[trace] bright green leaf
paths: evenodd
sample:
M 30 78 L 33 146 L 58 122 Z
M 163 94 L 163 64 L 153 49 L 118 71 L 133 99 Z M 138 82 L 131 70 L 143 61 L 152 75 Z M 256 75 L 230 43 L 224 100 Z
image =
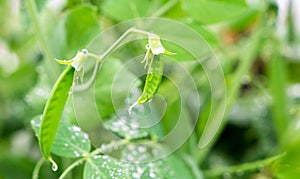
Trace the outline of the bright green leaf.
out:
M 128 113 L 128 109 L 127 107 L 119 111 L 117 115 L 113 115 L 109 120 L 104 123 L 105 128 L 111 131 L 117 135 L 123 138 L 129 137 L 132 141 L 132 139 L 151 138 L 158 138 L 163 136 L 163 129 L 161 124 L 157 123 L 160 119 L 159 115 L 158 114 L 153 105 L 149 105 L 149 103 L 145 103 L 145 104 L 138 105 L 139 111 L 132 110 L 131 114 Z M 144 115 L 140 113 L 144 113 L 145 117 Z
M 87 134 L 84 133 L 78 126 L 70 125 L 67 124 L 63 122 L 61 122 L 57 131 L 57 132 L 52 148 L 52 153 L 53 153 L 59 156 L 70 158 L 74 158 L 86 156 L 90 151 L 91 148 L 89 139 Z M 37 137 L 39 132 L 41 121 L 41 116 L 36 116 L 31 122 L 32 127 L 35 132 L 35 133 Z
M 153 4 L 150 0 L 146 0 L 140 1 L 142 0 L 106 0 L 103 5 L 102 8 L 104 14 L 109 17 L 115 20 L 119 21 L 123 21 L 136 18 L 145 17 L 150 15 L 150 10 L 151 3 Z
M 299 130 L 295 132 L 295 131 L 293 128 L 290 136 L 289 134 L 288 137 L 293 138 L 294 142 L 293 140 L 286 149 L 285 152 L 287 153 L 278 161 L 277 161 L 273 167 L 274 173 L 276 173 L 276 178 L 281 179 L 298 179 L 300 175 L 300 167 L 299 169 L 300 163 L 300 158 L 299 151 L 300 145 L 299 134 Z
M 183 8 L 187 14 L 188 14 L 193 18 L 198 21 L 204 24 L 210 24 L 219 22 L 233 19 L 241 16 L 245 13 L 246 13 L 248 9 L 243 0 L 230 0 L 226 1 L 222 0 L 212 0 L 214 1 L 208 0 L 182 0 Z
M 64 23 L 66 35 L 66 39 L 68 50 L 68 52 L 72 52 L 73 55 L 76 51 L 80 50 L 86 46 L 100 31 L 99 21 L 97 17 L 96 10 L 92 6 L 84 5 L 85 6 L 80 6 L 71 10 L 66 16 L 65 19 L 65 23 Z
M 186 178 L 184 179 L 194 178 L 189 170 L 183 161 L 173 154 L 169 154 L 167 149 L 160 145 L 154 145 L 148 146 L 141 144 L 129 144 L 122 152 L 122 160 L 130 162 L 131 166 L 128 166 L 133 177 L 138 178 L 173 178 L 177 179 Z
M 187 19 L 183 19 L 182 22 L 190 27 L 194 30 L 198 32 L 206 41 L 207 42 L 211 45 L 217 45 L 219 43 L 217 37 L 215 36 L 217 35 L 210 31 L 209 30 L 199 23 L 195 21 L 191 21 Z
M 123 164 L 117 160 L 109 156 L 105 155 L 97 155 L 92 157 L 87 160 L 84 167 L 83 178 L 86 179 L 105 178 L 130 178 L 128 168 Z

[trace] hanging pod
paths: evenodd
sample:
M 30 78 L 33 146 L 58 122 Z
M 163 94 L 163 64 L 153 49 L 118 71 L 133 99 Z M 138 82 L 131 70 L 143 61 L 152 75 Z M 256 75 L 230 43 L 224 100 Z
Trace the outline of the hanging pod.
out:
M 45 158 L 53 163 L 53 166 L 56 166 L 55 162 L 51 159 L 50 155 L 52 147 L 59 124 L 68 96 L 74 80 L 74 74 L 77 72 L 82 70 L 85 62 L 88 56 L 88 52 L 85 50 L 81 50 L 83 51 L 78 52 L 75 57 L 71 60 L 67 61 L 61 60 L 57 60 L 58 63 L 68 65 L 59 77 L 56 82 L 51 92 L 43 112 L 41 125 L 39 133 L 39 144 L 42 154 Z
M 149 65 L 148 68 L 146 80 L 141 96 L 138 98 L 137 102 L 138 104 L 142 104 L 150 100 L 155 94 L 158 89 L 159 86 L 162 78 L 163 72 L 163 56 L 162 54 L 156 55 L 152 54 L 152 56 L 153 56 Z
M 141 62 L 145 62 L 145 69 L 147 66 L 147 72 L 146 81 L 141 95 L 136 102 L 129 107 L 128 111 L 130 114 L 132 109 L 135 105 L 139 104 L 142 104 L 148 101 L 153 98 L 159 87 L 163 74 L 164 65 L 163 60 L 163 56 L 164 54 L 169 55 L 174 55 L 175 53 L 170 52 L 163 47 L 160 40 L 160 37 L 154 34 L 148 37 L 148 43 L 146 46 L 147 51 L 144 60 Z

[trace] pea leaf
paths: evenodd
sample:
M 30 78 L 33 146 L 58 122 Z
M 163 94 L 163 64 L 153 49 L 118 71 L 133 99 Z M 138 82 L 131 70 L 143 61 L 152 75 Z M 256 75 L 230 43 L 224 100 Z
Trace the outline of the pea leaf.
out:
M 83 177 L 84 179 L 99 178 L 130 178 L 129 176 L 129 172 L 125 165 L 120 162 L 117 160 L 109 156 L 105 155 L 97 155 L 88 159 L 87 160 L 84 167 Z
M 91 6 L 85 5 L 73 9 L 66 15 L 64 23 L 66 34 L 66 40 L 67 44 L 68 52 L 72 51 L 72 54 L 78 50 L 79 50 L 85 47 L 90 40 L 94 37 L 100 32 L 100 28 L 97 17 L 96 10 L 96 9 Z
M 139 105 L 139 111 L 132 111 L 130 115 L 128 112 L 128 107 L 125 108 L 120 111 L 119 111 L 117 115 L 113 115 L 109 120 L 104 123 L 105 128 L 109 130 L 115 134 L 123 138 L 129 137 L 131 140 L 136 139 L 158 137 L 158 138 L 163 136 L 163 129 L 161 124 L 156 122 L 160 121 L 160 118 L 157 112 L 154 107 L 148 103 L 146 103 L 142 105 Z M 146 114 L 144 117 L 142 113 Z
M 187 19 L 184 19 L 180 21 L 182 22 L 190 27 L 201 35 L 205 40 L 205 41 L 209 43 L 210 45 L 215 46 L 219 43 L 217 38 L 215 34 L 206 28 L 196 21 L 191 21 Z
M 64 13 L 57 17 L 55 17 L 48 15 L 48 22 L 43 24 L 43 26 L 47 26 L 47 28 L 51 30 L 47 31 L 47 40 L 52 56 L 51 60 L 55 58 L 60 59 L 69 59 L 74 56 L 77 51 L 81 50 L 86 47 L 89 42 L 101 31 L 99 20 L 97 14 L 96 7 L 89 5 L 86 4 L 82 5 L 78 5 L 75 7 L 67 7 Z M 60 19 L 52 22 L 52 18 Z
M 149 147 L 147 147 L 143 144 L 130 144 L 125 146 L 125 148 L 122 152 L 120 161 L 107 155 L 100 155 L 94 156 L 88 159 L 84 167 L 84 178 L 173 178 L 177 179 L 184 178 L 188 179 L 190 178 L 194 178 L 189 170 L 182 160 L 181 160 L 172 154 L 166 157 L 162 158 L 154 158 L 156 157 L 160 157 L 161 154 L 166 154 L 167 150 L 160 145 L 152 145 Z
M 109 17 L 117 21 L 123 21 L 127 20 L 141 17 L 145 17 L 149 15 L 152 8 L 149 7 L 154 4 L 156 3 L 153 3 L 149 0 L 142 0 L 144 1 L 136 0 L 106 0 L 103 4 L 102 9 L 104 14 Z
M 133 144 L 133 143 L 126 146 L 126 147 L 122 152 L 122 156 L 121 160 L 127 161 L 126 163 L 131 165 L 126 168 L 129 168 L 132 177 L 135 178 L 179 178 L 177 179 L 183 178 L 187 179 L 194 178 L 190 171 L 187 167 L 183 161 L 173 154 L 168 154 L 168 150 L 164 147 L 160 145 L 152 145 L 147 146 L 144 144 Z M 161 156 L 166 155 L 166 158 Z
M 73 158 L 86 156 L 89 152 L 91 148 L 89 139 L 87 134 L 86 134 L 77 126 L 66 124 L 68 123 L 61 122 L 57 131 L 57 132 L 52 148 L 52 152 L 56 155 L 69 158 Z M 36 136 L 38 136 L 41 122 L 41 116 L 38 116 L 31 120 L 31 125 L 33 129 L 35 132 Z
M 182 0 L 182 3 L 184 11 L 196 20 L 204 24 L 210 24 L 219 22 L 227 20 L 233 19 L 242 15 L 247 12 L 248 9 L 244 0 L 226 0 L 228 1 L 220 0 Z

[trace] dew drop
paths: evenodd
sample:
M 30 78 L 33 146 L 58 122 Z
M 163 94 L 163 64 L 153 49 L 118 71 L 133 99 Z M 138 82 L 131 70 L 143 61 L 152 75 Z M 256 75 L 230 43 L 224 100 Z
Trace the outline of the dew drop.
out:
M 58 170 L 58 166 L 56 164 L 52 164 L 52 169 L 53 171 L 57 171 Z
M 146 151 L 146 148 L 143 146 L 139 146 L 138 148 L 138 152 L 140 152 L 141 153 Z
M 100 158 L 100 157 L 101 156 L 97 155 L 95 156 L 94 157 L 95 161 L 96 160 Z
M 76 132 L 80 132 L 81 130 L 82 129 L 76 126 L 72 126 L 71 129 L 72 130 Z
M 58 166 L 55 161 L 51 158 L 49 158 L 49 162 L 50 161 L 52 165 L 52 169 L 53 171 L 57 171 L 58 170 Z
M 85 132 L 83 135 L 84 140 L 85 139 L 88 140 L 88 136 Z
M 100 148 L 101 148 L 101 150 L 105 151 L 106 149 L 106 145 L 104 144 L 102 144 Z
M 130 154 L 128 154 L 127 157 L 126 157 L 128 161 L 134 161 L 134 156 Z
M 140 177 L 138 173 L 133 173 L 132 176 L 134 178 L 139 178 Z
M 155 173 L 154 172 L 150 172 L 149 176 L 151 177 L 149 178 L 155 178 Z
M 79 155 L 81 154 L 77 151 L 73 151 L 74 155 L 77 157 L 81 156 Z

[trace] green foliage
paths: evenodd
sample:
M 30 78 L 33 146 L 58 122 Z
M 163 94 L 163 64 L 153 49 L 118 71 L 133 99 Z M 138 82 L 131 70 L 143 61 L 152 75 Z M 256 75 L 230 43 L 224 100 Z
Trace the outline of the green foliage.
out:
M 54 140 L 52 148 L 52 153 L 53 153 L 58 156 L 70 158 L 76 158 L 86 156 L 90 151 L 91 147 L 90 142 L 88 138 L 88 135 L 83 132 L 79 127 L 70 125 L 70 124 L 63 122 L 61 122 L 57 131 L 57 133 Z M 37 116 L 31 121 L 31 125 L 34 130 L 37 137 L 39 137 L 39 133 L 41 124 L 41 116 Z
M 100 30 L 98 21 L 96 11 L 92 6 L 85 5 L 74 8 L 66 15 L 64 22 L 64 28 L 66 31 L 66 43 L 68 50 L 67 49 L 68 52 L 73 51 L 72 55 L 74 53 L 73 49 L 77 49 L 77 51 L 82 49 L 98 34 Z
M 134 109 L 133 108 L 130 115 L 128 112 L 128 108 L 125 108 L 119 111 L 118 110 L 118 115 L 114 115 L 110 118 L 104 123 L 105 128 L 109 130 L 118 136 L 122 138 L 128 138 L 132 140 L 145 139 L 155 139 L 159 138 L 163 136 L 163 129 L 161 125 L 159 123 L 153 126 L 151 125 L 154 123 L 159 120 L 159 115 L 155 108 L 154 107 L 149 105 L 150 104 L 142 104 L 144 105 L 139 105 L 139 107 L 138 111 Z M 153 127 L 142 128 L 138 128 L 135 126 L 128 125 L 128 123 L 131 124 L 140 124 L 144 126 L 151 126 Z
M 92 158 L 89 158 L 86 163 L 84 167 L 84 172 L 83 177 L 84 179 L 95 178 L 116 178 L 120 177 L 125 178 L 130 178 L 129 176 L 129 172 L 126 166 L 125 166 L 120 162 L 115 159 L 110 157 L 106 155 L 97 155 Z
M 227 20 L 230 20 L 236 17 L 238 17 L 244 14 L 248 10 L 247 7 L 246 3 L 242 0 L 231 0 L 227 1 L 221 0 L 215 0 L 211 1 L 205 0 L 184 0 L 183 2 L 182 0 L 184 10 L 187 13 L 196 20 L 204 24 L 210 24 Z
M 193 178 L 191 174 L 183 162 L 174 155 L 171 155 L 162 159 L 151 161 L 159 156 L 168 152 L 166 149 L 158 145 L 148 149 L 147 145 L 139 145 L 127 143 L 122 144 L 119 146 L 124 145 L 121 152 L 122 154 L 120 160 L 106 155 L 100 155 L 96 152 L 89 153 L 91 145 L 87 134 L 83 132 L 78 126 L 73 126 L 65 122 L 61 122 L 52 148 L 52 153 L 58 156 L 70 158 L 82 158 L 76 161 L 85 160 L 83 175 L 83 178 L 95 178 L 99 177 L 104 178 L 119 177 L 130 178 L 134 177 L 149 178 L 163 177 L 172 178 L 179 178 L 184 177 L 189 178 Z M 116 141 L 110 144 L 104 144 L 98 149 L 101 153 L 109 151 L 118 150 L 118 145 Z M 38 137 L 41 123 L 41 116 L 37 116 L 30 122 L 36 134 Z M 135 138 L 135 133 L 128 129 L 127 130 L 127 135 L 133 139 Z M 115 124 L 114 123 L 107 124 L 107 126 Z M 139 163 L 130 163 L 136 161 Z M 108 127 L 109 131 L 112 127 Z
M 117 0 L 107 0 L 103 3 L 102 8 L 102 10 L 105 15 L 117 21 L 124 21 L 129 20 L 135 18 L 146 17 L 151 14 L 150 13 L 149 11 L 153 9 L 149 8 L 154 4 L 149 0 L 142 1 L 136 0 L 129 1 Z
M 150 149 L 146 147 L 148 145 L 134 144 L 130 144 L 122 151 L 122 155 L 121 159 L 125 161 L 132 162 L 136 163 L 131 163 L 132 165 L 128 167 L 130 172 L 131 172 L 131 176 L 139 178 L 193 178 L 192 174 L 182 160 L 178 159 L 175 155 L 168 155 L 162 159 L 158 160 L 154 160 L 158 157 L 167 154 L 168 150 L 160 145 L 153 146 Z
M 0 57 L 0 178 L 59 178 L 164 178 L 251 178 L 255 179 L 262 178 L 296 179 L 300 176 L 299 165 L 300 157 L 299 153 L 300 145 L 299 123 L 300 115 L 299 64 L 297 18 L 293 16 L 293 8 L 289 7 L 287 17 L 281 24 L 279 17 L 284 17 L 275 1 L 217 0 L 75 0 L 60 1 L 36 0 L 24 1 L 0 1 L 0 8 Z M 151 32 L 161 36 L 163 47 L 177 54 L 172 56 L 164 56 L 163 70 L 160 82 L 154 85 L 148 78 L 153 74 L 140 63 L 146 52 L 146 39 L 137 39 L 128 43 L 133 37 L 147 38 Z M 68 101 L 67 98 L 74 73 L 69 76 L 67 84 L 60 86 L 62 78 L 57 77 L 65 70 L 57 64 L 54 59 L 69 59 L 85 47 L 95 56 L 87 59 L 81 74 L 85 76 L 82 87 L 91 79 L 92 85 L 86 90 L 78 90 L 81 85 L 78 80 Z M 159 17 L 171 19 L 174 24 L 185 24 L 190 30 L 188 34 L 179 26 L 158 25 L 154 22 L 132 21 L 130 26 L 123 26 L 129 20 L 144 17 Z M 143 87 L 155 86 L 156 95 L 148 97 L 149 101 L 135 106 L 128 112 L 129 107 L 140 97 Z M 41 157 L 38 142 L 43 143 L 41 152 L 47 158 L 51 156 L 58 164 L 59 169 L 56 173 L 49 169 L 49 162 L 37 161 Z M 218 64 L 212 63 L 216 56 L 224 73 L 224 81 L 217 81 L 210 76 Z M 112 45 L 121 34 L 132 26 L 144 31 L 140 33 L 132 32 L 116 46 Z M 212 85 L 216 83 L 216 88 L 221 89 L 222 83 L 226 82 L 226 93 L 214 93 Z M 93 77 L 94 58 L 100 66 Z M 215 100 L 217 95 L 227 96 L 226 102 Z M 91 98 L 85 94 L 91 91 L 96 94 Z M 41 115 L 49 99 L 44 115 L 43 123 Z M 51 94 L 51 90 L 58 78 L 58 83 Z M 30 119 L 35 136 L 30 128 Z M 183 141 L 180 146 L 176 145 L 179 141 Z M 192 86 L 188 79 L 194 80 Z M 57 87 L 64 92 L 56 91 Z M 107 35 L 101 36 L 102 31 Z M 90 111 L 97 110 L 95 114 Z

